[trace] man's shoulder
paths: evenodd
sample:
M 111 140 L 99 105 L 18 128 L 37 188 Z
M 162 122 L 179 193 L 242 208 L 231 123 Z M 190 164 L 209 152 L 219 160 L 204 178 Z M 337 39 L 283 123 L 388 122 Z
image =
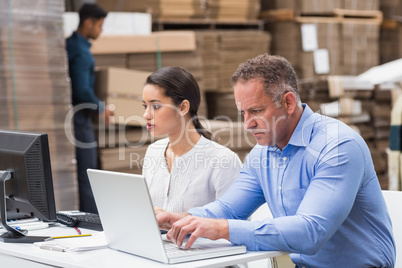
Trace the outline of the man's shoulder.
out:
M 68 46 L 77 45 L 78 41 L 79 40 L 75 37 L 77 36 L 73 34 L 71 35 L 67 38 L 66 39 L 66 45 Z
M 354 141 L 362 146 L 366 146 L 365 142 L 359 133 L 354 129 L 343 122 L 337 119 L 324 116 L 320 115 L 315 122 L 313 131 L 310 139 L 309 146 L 317 149 L 327 147 L 332 145 L 337 146 L 342 143 L 349 141 Z
M 78 36 L 78 35 L 73 33 L 71 36 L 66 39 L 66 50 L 70 53 L 80 54 L 81 53 L 85 54 L 90 53 L 90 49 L 89 48 Z
M 70 37 L 66 39 L 66 49 L 69 54 L 78 53 L 80 52 L 81 48 L 77 39 L 72 36 L 70 36 Z

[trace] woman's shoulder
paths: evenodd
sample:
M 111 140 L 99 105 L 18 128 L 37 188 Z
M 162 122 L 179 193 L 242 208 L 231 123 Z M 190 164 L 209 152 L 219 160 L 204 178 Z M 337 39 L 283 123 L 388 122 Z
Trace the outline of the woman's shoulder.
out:
M 167 145 L 168 145 L 169 141 L 169 139 L 168 138 L 164 138 L 159 140 L 158 140 L 152 143 L 148 146 L 148 150 L 165 150 Z
M 209 152 L 214 155 L 218 156 L 220 155 L 224 156 L 233 155 L 237 155 L 231 149 L 223 145 L 222 145 L 215 141 L 207 139 L 208 138 L 202 137 L 203 141 L 202 140 L 202 145 L 200 148 Z

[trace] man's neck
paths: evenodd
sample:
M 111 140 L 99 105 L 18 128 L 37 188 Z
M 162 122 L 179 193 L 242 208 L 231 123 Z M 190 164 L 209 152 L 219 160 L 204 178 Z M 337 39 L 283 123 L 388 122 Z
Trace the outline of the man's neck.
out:
M 84 37 L 86 39 L 88 39 L 88 32 L 82 27 L 78 27 L 76 31 L 78 33 Z

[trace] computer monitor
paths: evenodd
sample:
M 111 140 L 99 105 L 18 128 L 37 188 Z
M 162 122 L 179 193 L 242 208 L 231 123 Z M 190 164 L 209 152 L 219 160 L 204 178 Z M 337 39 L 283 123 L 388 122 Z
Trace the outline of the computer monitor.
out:
M 46 240 L 50 237 L 32 236 L 26 236 L 24 231 L 20 231 L 10 227 L 7 223 L 7 216 L 12 213 L 16 213 L 38 218 L 45 221 L 56 221 L 56 213 L 51 169 L 48 139 L 47 134 L 0 130 L 0 211 L 1 223 L 7 232 L 0 236 L 0 241 L 6 242 L 29 243 Z

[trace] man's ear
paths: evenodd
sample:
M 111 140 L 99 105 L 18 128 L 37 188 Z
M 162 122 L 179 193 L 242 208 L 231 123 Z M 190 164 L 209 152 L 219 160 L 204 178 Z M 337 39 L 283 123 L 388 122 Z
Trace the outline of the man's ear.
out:
M 297 103 L 295 94 L 291 92 L 287 92 L 283 97 L 283 103 L 282 103 L 284 108 L 286 108 L 287 112 L 289 115 L 294 113 L 295 109 L 296 109 Z
M 84 25 L 87 30 L 92 29 L 92 28 L 94 24 L 94 19 L 90 18 L 87 18 L 86 20 L 85 18 Z
M 188 100 L 183 100 L 179 107 L 180 111 L 180 114 L 183 116 L 187 114 L 188 113 L 189 113 L 190 108 L 190 104 Z

